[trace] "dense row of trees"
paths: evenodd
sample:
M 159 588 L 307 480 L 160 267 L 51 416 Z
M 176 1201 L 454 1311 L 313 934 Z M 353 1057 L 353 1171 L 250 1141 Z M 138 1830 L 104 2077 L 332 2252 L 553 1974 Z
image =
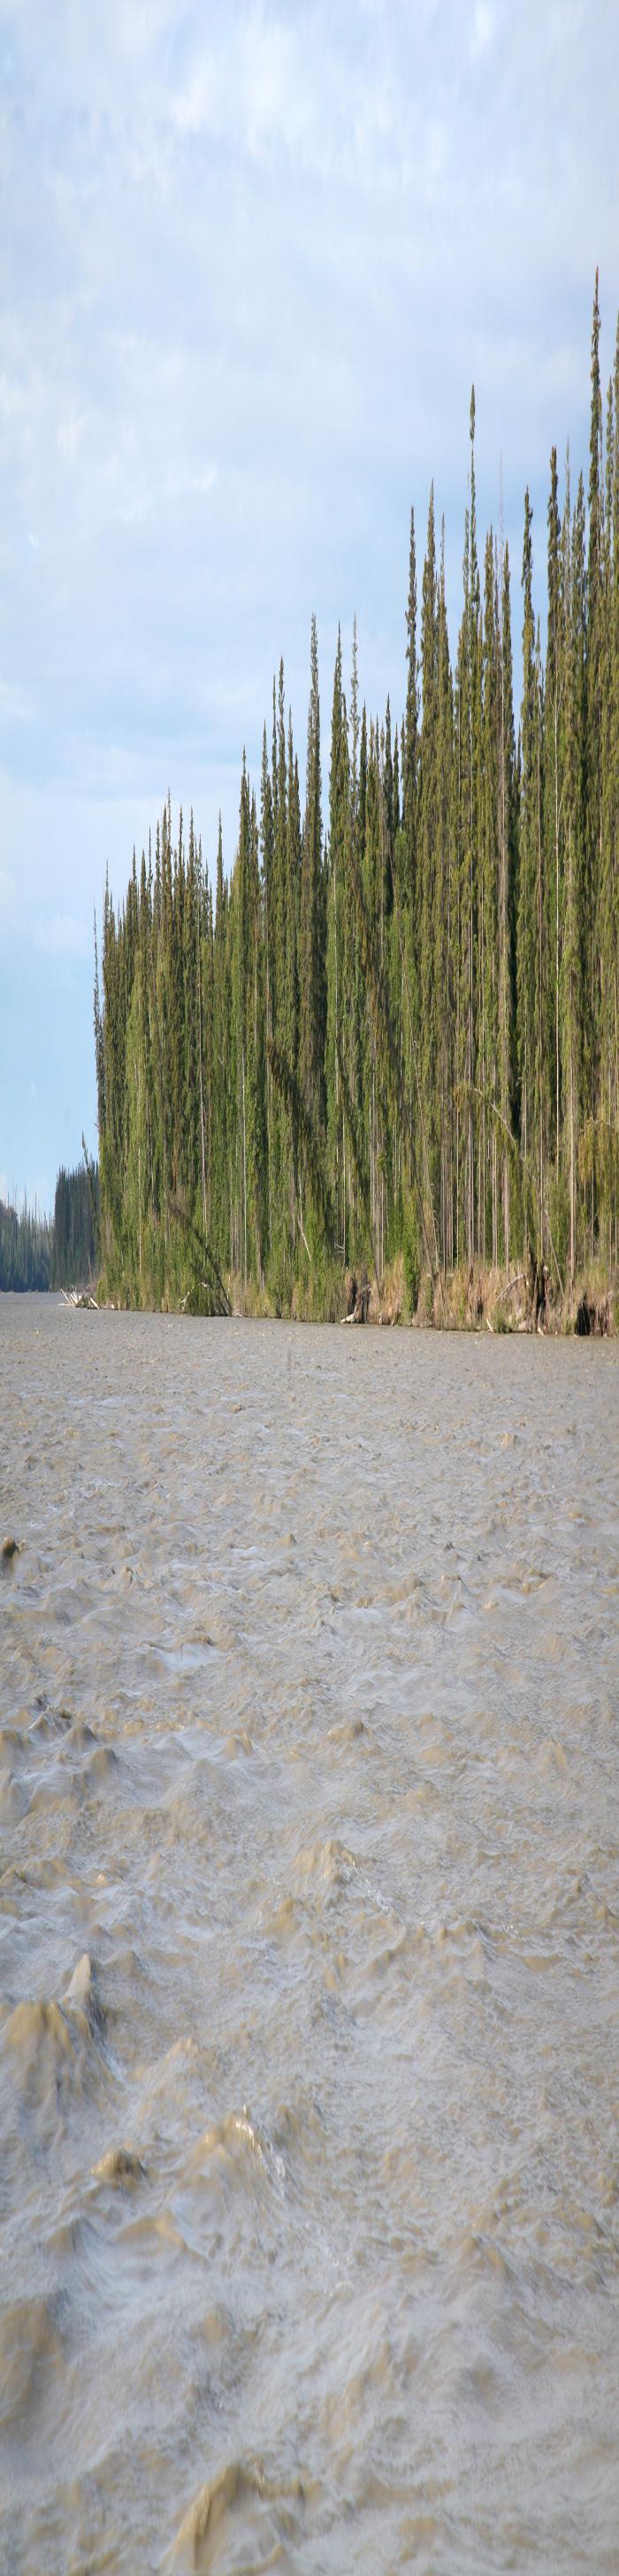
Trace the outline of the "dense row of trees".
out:
M 73 1170 L 59 1169 L 56 1185 L 53 1224 L 53 1247 L 50 1285 L 57 1287 L 86 1282 L 92 1277 L 98 1258 L 99 1215 L 99 1179 L 97 1167 L 92 1164 L 84 1148 L 84 1162 Z
M 49 1287 L 53 1230 L 52 1221 L 40 1212 L 36 1203 L 30 1208 L 25 1202 L 20 1209 L 0 1201 L 0 1291 L 45 1290 Z
M 511 565 L 502 532 L 478 547 L 473 396 L 460 629 L 452 662 L 446 618 L 444 540 L 430 499 L 418 614 L 415 526 L 411 517 L 405 706 L 401 725 L 360 707 L 355 634 L 348 703 L 338 636 L 333 688 L 327 805 L 324 811 L 316 629 L 313 622 L 304 803 L 281 665 L 256 798 L 243 759 L 237 855 L 227 883 L 219 838 L 214 895 L 192 822 L 174 838 L 169 803 L 118 913 L 105 890 L 101 988 L 95 995 L 103 1244 L 109 1277 L 144 1299 L 177 1291 L 193 1276 L 212 1277 L 199 1246 L 208 1241 L 219 1269 L 266 1285 L 284 1303 L 294 1278 L 321 1279 L 327 1264 L 373 1260 L 378 1272 L 403 1247 L 409 1274 L 478 1260 L 509 1265 L 529 1240 L 563 1279 L 588 1258 L 617 1262 L 619 1203 L 619 343 L 603 421 L 597 280 L 593 314 L 588 490 L 551 456 L 547 519 L 545 661 L 534 595 L 532 508 L 525 493 L 522 568 L 522 700 L 518 725 L 514 714 Z
M 25 1200 L 20 1209 L 0 1202 L 0 1291 L 46 1290 L 85 1282 L 93 1275 L 98 1253 L 98 1171 L 85 1163 L 71 1172 L 61 1168 L 58 1174 L 53 1218 L 42 1215 L 35 1202 L 30 1208 Z

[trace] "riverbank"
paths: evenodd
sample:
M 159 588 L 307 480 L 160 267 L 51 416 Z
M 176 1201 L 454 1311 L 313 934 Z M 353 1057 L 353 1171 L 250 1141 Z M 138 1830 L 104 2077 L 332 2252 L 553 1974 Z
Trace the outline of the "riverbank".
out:
M 476 1263 L 466 1264 L 439 1278 L 422 1273 L 415 1305 L 410 1304 L 402 1255 L 387 1267 L 379 1285 L 347 1271 L 340 1276 L 338 1301 L 331 1280 L 322 1313 L 317 1313 L 311 1280 L 295 1283 L 289 1311 L 291 1320 L 317 1320 L 420 1329 L 508 1334 L 534 1331 L 541 1334 L 610 1336 L 619 1333 L 619 1278 L 593 1266 L 579 1274 L 572 1286 L 554 1285 L 547 1268 L 530 1258 L 526 1266 L 514 1265 L 509 1271 Z M 269 1316 L 277 1311 L 267 1293 L 233 1279 L 228 1284 L 232 1311 L 238 1315 Z
M 335 1264 L 308 1265 L 283 1293 L 251 1279 L 245 1282 L 233 1272 L 225 1274 L 222 1286 L 229 1315 L 247 1318 L 461 1332 L 487 1331 L 499 1335 L 535 1333 L 551 1336 L 615 1336 L 619 1334 L 619 1274 L 591 1264 L 565 1285 L 530 1253 L 526 1261 L 518 1260 L 508 1270 L 476 1261 L 434 1278 L 422 1272 L 412 1301 L 402 1253 L 386 1267 L 380 1283 L 361 1270 L 353 1272 Z M 156 1312 L 155 1299 L 141 1292 L 139 1281 L 115 1282 L 112 1294 L 104 1274 L 95 1288 L 99 1305 Z M 160 1301 L 161 1312 L 202 1314 L 213 1311 L 205 1281 L 181 1295 L 165 1290 Z

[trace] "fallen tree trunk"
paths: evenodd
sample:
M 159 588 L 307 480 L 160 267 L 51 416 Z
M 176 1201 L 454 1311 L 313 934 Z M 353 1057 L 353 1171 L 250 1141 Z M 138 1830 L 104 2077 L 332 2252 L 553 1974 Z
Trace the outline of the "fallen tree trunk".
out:
M 90 1292 L 73 1287 L 70 1291 L 61 1290 L 61 1295 L 66 1306 L 90 1310 L 99 1311 L 98 1302 Z

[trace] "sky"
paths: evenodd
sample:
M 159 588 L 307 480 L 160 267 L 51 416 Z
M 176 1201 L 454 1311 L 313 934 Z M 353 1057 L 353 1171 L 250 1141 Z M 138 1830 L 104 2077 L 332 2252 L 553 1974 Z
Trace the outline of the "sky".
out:
M 400 0 L 248 0 L 0 0 L 0 1196 L 27 1194 L 51 1209 L 57 1170 L 97 1147 L 92 1014 L 94 908 L 101 914 L 106 868 L 116 900 L 168 794 L 194 815 L 211 872 L 221 808 L 226 869 L 234 862 L 242 749 L 255 782 L 280 654 L 303 771 L 312 612 L 317 616 L 326 805 L 329 722 L 338 619 L 347 671 L 356 612 L 361 689 L 370 709 L 403 709 L 410 504 L 422 558 L 431 480 L 445 525 L 450 638 L 456 648 L 473 383 L 479 540 L 502 512 L 512 560 L 513 623 L 518 638 L 524 488 L 531 488 L 539 602 L 543 603 L 549 448 L 587 466 L 592 295 L 599 263 L 604 383 L 612 368 L 619 289 L 619 10 L 610 0 Z

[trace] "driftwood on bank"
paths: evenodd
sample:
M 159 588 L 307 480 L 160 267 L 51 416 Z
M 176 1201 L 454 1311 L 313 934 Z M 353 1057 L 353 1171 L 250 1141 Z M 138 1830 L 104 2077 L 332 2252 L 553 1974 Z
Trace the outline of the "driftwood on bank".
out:
M 67 1307 L 99 1311 L 98 1302 L 94 1296 L 87 1290 L 78 1289 L 75 1285 L 68 1291 L 63 1288 L 61 1292 L 62 1300 Z

